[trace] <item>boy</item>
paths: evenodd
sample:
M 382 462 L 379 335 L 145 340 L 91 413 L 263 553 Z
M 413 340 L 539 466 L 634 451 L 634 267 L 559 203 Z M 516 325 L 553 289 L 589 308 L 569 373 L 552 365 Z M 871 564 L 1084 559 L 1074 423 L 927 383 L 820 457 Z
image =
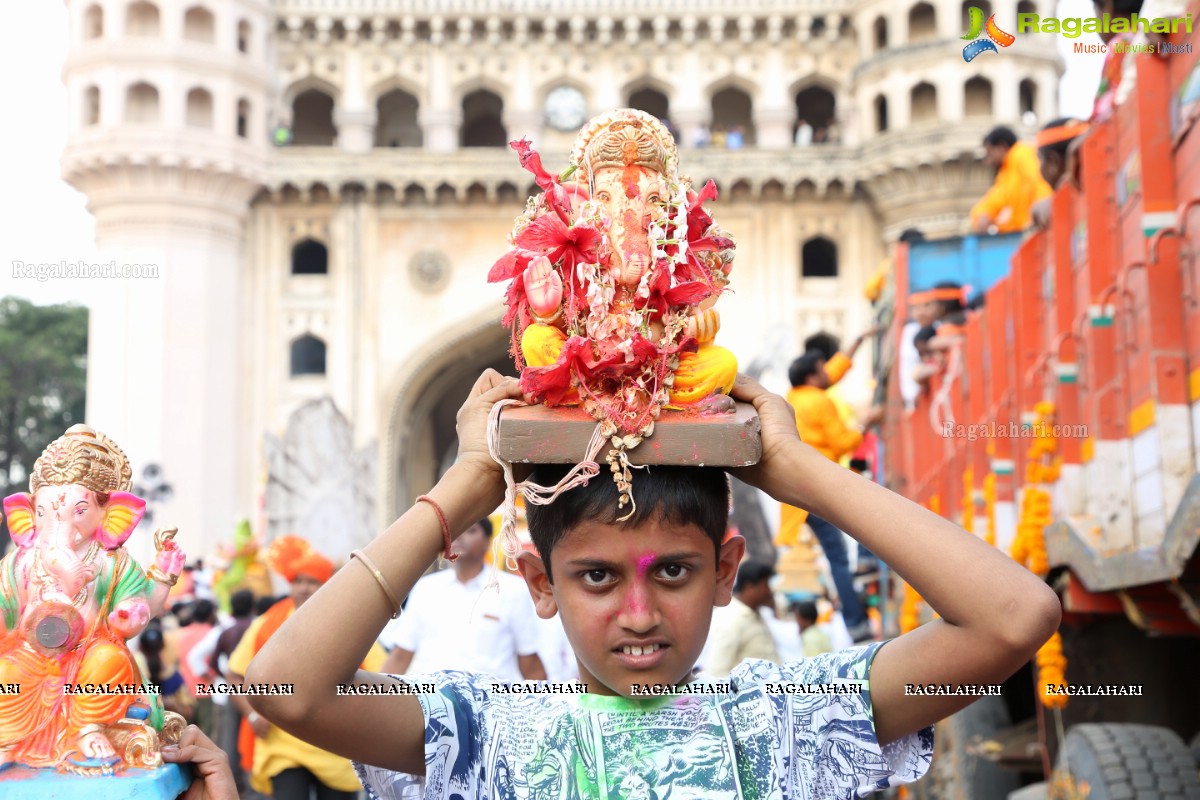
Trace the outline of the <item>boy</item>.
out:
M 905 682 L 998 684 L 1024 664 L 1059 625 L 1058 599 L 1044 583 L 1009 558 L 951 523 L 837 465 L 800 441 L 790 405 L 741 376 L 732 395 L 755 406 L 762 423 L 763 459 L 736 474 L 782 501 L 811 509 L 865 543 L 919 591 L 942 617 L 898 639 L 782 666 L 748 660 L 733 671 L 730 691 L 632 699 L 638 685 L 686 684 L 709 627 L 712 607 L 728 603 L 745 544 L 738 536 L 722 544 L 727 502 L 723 473 L 715 470 L 650 468 L 635 477 L 637 513 L 627 526 L 616 524 L 615 490 L 605 474 L 528 516 L 541 557 L 523 553 L 519 563 L 540 617 L 560 614 L 589 694 L 532 696 L 499 692 L 487 677 L 453 672 L 434 674 L 435 693 L 337 696 L 339 684 L 397 685 L 398 679 L 355 670 L 401 598 L 444 547 L 444 527 L 458 534 L 502 502 L 502 470 L 489 456 L 486 433 L 489 408 L 501 399 L 520 397 L 519 383 L 488 370 L 458 414 L 460 457 L 429 495 L 440 507 L 420 501 L 365 549 L 372 565 L 345 567 L 271 638 L 249 669 L 249 682 L 294 682 L 294 695 L 255 697 L 255 710 L 294 734 L 354 759 L 373 794 L 393 797 L 406 780 L 392 770 L 425 776 L 427 798 L 673 797 L 854 797 L 923 775 L 932 756 L 932 723 L 968 705 L 963 696 L 904 697 Z M 796 683 L 832 686 L 837 694 L 788 694 Z

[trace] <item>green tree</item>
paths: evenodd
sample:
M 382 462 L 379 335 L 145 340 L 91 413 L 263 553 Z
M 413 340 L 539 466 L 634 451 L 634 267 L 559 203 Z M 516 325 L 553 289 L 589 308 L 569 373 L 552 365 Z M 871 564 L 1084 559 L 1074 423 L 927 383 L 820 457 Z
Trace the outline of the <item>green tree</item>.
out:
M 20 298 L 0 297 L 0 497 L 28 489 L 28 473 L 43 449 L 70 426 L 84 421 L 88 309 L 74 305 L 39 306 Z M 5 521 L 0 527 L 0 554 L 7 548 L 10 538 Z

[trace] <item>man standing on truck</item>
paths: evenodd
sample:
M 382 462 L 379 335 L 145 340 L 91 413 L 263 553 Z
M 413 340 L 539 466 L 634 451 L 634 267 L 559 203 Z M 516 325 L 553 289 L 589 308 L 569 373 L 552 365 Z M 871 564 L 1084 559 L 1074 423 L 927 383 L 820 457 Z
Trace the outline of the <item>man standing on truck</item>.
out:
M 1034 203 L 1053 194 L 1051 187 L 1042 177 L 1036 152 L 1029 144 L 1018 141 L 1015 133 L 1009 127 L 999 126 L 988 133 L 983 140 L 985 153 L 984 162 L 997 170 L 994 184 L 985 195 L 972 209 L 970 215 L 971 230 L 978 234 L 1023 232 L 1031 223 L 1031 210 Z
M 826 391 L 830 385 L 824 353 L 811 350 L 795 360 L 789 369 L 789 379 L 793 387 L 786 397 L 795 410 L 797 426 L 801 439 L 832 460 L 837 461 L 857 448 L 863 440 L 863 431 L 847 426 Z M 826 555 L 842 608 L 844 621 L 853 640 L 857 642 L 871 638 L 870 624 L 855 589 L 843 533 L 831 523 L 817 516 L 784 504 L 781 508 L 780 538 L 788 527 L 796 529 L 806 520 Z M 882 420 L 883 407 L 874 407 L 861 421 L 864 429 Z

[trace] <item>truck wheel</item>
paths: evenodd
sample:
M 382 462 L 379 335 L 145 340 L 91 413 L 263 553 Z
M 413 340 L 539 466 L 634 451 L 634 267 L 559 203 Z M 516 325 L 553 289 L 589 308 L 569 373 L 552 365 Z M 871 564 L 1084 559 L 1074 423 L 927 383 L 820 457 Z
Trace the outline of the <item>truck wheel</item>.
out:
M 1180 737 L 1168 728 L 1140 724 L 1090 723 L 1075 725 L 1070 729 L 1059 757 L 1059 770 L 1067 768 L 1077 787 L 1087 784 L 1089 800 L 1190 800 L 1200 797 L 1200 786 L 1195 759 Z
M 1011 725 L 1008 710 L 1002 697 L 983 697 L 939 724 L 935 736 L 935 755 L 930 771 L 930 795 L 937 800 L 1006 800 L 1009 794 L 1021 785 L 1018 774 L 969 751 Z

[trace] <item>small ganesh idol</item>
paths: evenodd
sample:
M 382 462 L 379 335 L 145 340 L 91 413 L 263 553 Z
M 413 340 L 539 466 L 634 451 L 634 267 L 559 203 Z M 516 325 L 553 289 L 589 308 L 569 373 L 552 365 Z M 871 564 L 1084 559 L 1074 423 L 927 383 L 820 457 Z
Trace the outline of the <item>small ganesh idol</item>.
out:
M 106 436 L 84 425 L 76 425 L 47 447 L 32 469 L 29 494 L 13 494 L 2 502 L 16 550 L 0 561 L 0 685 L 20 690 L 0 693 L 0 770 L 13 765 L 81 775 L 109 775 L 129 767 L 152 770 L 161 766 L 160 745 L 177 741 L 184 725 L 183 717 L 163 710 L 157 695 L 145 685 L 126 641 L 140 633 L 162 610 L 169 590 L 182 571 L 185 555 L 173 542 L 174 530 L 155 532 L 156 562 L 147 572 L 121 547 L 143 517 L 146 502 L 130 493 L 132 470 L 122 450 Z
M 532 199 L 510 235 L 511 248 L 492 268 L 489 281 L 510 280 L 505 323 L 513 329 L 513 350 L 526 394 L 547 405 L 582 404 L 620 450 L 632 447 L 651 434 L 663 408 L 724 412 L 734 406 L 728 395 L 736 377 L 737 361 L 730 351 L 714 344 L 720 320 L 714 305 L 727 286 L 735 244 L 714 222 L 702 205 L 717 195 L 711 180 L 697 193 L 679 172 L 675 142 L 661 120 L 635 109 L 620 109 L 592 119 L 579 133 L 568 168 L 560 177 L 546 172 L 527 140 L 511 144 L 544 193 Z

